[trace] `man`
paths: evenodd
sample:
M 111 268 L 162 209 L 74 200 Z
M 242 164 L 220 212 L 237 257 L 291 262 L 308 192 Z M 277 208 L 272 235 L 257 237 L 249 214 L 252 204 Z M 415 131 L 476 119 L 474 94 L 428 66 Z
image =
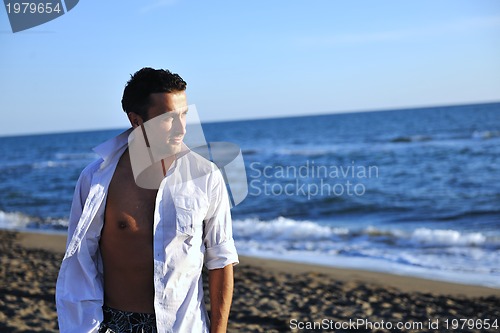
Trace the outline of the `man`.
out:
M 84 169 L 77 183 L 69 220 L 67 250 L 61 266 L 56 289 L 56 301 L 61 332 L 99 332 L 114 333 L 137 332 L 225 332 L 232 298 L 233 286 L 233 265 L 239 263 L 232 236 L 230 206 L 223 177 L 214 165 L 188 149 L 183 143 L 186 127 L 187 100 L 185 91 L 186 83 L 181 77 L 168 71 L 143 68 L 132 76 L 124 90 L 122 105 L 133 128 L 94 148 L 101 158 Z M 209 271 L 209 287 L 211 310 L 210 321 L 204 306 L 201 273 L 203 262 Z M 145 151 L 150 153 L 151 161 L 146 169 L 137 171 L 133 166 L 144 162 Z M 153 145 L 162 147 L 162 156 L 153 158 L 150 152 Z M 136 148 L 141 142 L 145 143 L 142 150 Z M 153 132 L 145 130 L 155 128 Z

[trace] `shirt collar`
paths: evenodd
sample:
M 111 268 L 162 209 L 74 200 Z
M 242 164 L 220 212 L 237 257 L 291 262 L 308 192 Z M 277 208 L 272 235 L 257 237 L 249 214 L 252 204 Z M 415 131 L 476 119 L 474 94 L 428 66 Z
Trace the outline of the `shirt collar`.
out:
M 128 137 L 134 128 L 130 128 L 113 138 L 108 140 L 93 148 L 93 151 L 97 153 L 104 160 L 106 160 L 113 156 L 114 154 L 128 144 Z

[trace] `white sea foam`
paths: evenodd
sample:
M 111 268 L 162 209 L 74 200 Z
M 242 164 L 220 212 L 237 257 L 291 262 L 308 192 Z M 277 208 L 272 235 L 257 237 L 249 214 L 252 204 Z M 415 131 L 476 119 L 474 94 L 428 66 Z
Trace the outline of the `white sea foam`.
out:
M 0 211 L 0 229 L 14 230 L 21 231 L 34 231 L 39 232 L 39 231 L 60 233 L 59 232 L 66 229 L 68 225 L 68 220 L 64 218 L 47 218 L 43 219 L 36 217 L 27 215 L 23 213 L 17 212 L 8 212 Z
M 449 230 L 418 228 L 414 230 L 382 229 L 372 226 L 357 229 L 331 226 L 311 221 L 299 221 L 282 217 L 266 221 L 256 219 L 234 220 L 234 237 L 239 251 L 246 255 L 321 264 L 332 266 L 347 267 L 402 274 L 473 284 L 486 285 L 500 288 L 500 250 L 492 251 L 488 246 L 500 247 L 500 242 L 497 236 L 492 237 L 479 233 L 471 233 Z
M 56 167 L 66 167 L 69 165 L 68 162 L 48 160 L 48 161 L 37 162 L 32 164 L 33 169 L 53 168 Z
M 478 232 L 474 233 L 462 233 L 458 231 L 454 230 L 444 230 L 436 229 L 434 230 L 426 228 L 418 228 L 412 233 L 411 237 L 414 239 L 426 244 L 430 244 L 438 246 L 445 246 L 468 245 L 476 245 L 485 244 L 486 238 L 483 234 Z
M 341 235 L 349 233 L 346 228 L 333 228 L 309 221 L 297 221 L 283 217 L 279 217 L 269 221 L 261 221 L 257 219 L 247 219 L 234 221 L 234 233 L 243 238 L 249 238 L 263 240 L 288 240 L 292 241 L 297 240 L 328 240 L 334 235 Z
M 98 158 L 98 155 L 95 153 L 55 153 L 55 158 L 59 160 L 92 160 Z
M 334 240 L 342 235 L 345 239 L 360 236 L 370 237 L 370 241 L 374 241 L 374 238 L 389 238 L 398 239 L 405 242 L 412 242 L 414 246 L 427 246 L 431 245 L 440 246 L 474 246 L 484 244 L 488 241 L 487 236 L 479 232 L 466 233 L 455 230 L 449 230 L 422 228 L 418 228 L 410 232 L 397 229 L 380 229 L 373 226 L 369 226 L 363 229 L 349 229 L 345 227 L 334 227 L 311 221 L 299 221 L 283 217 L 265 221 L 254 219 L 235 220 L 233 226 L 235 234 L 242 238 L 248 238 L 260 240 L 286 240 L 293 241 L 300 240 L 304 241 L 327 240 Z M 489 241 L 499 242 L 493 238 Z
M 491 130 L 493 131 L 486 130 L 480 131 L 477 130 L 472 133 L 472 138 L 477 139 L 489 139 L 500 136 L 500 131 Z
M 15 230 L 26 229 L 28 225 L 32 219 L 27 215 L 17 212 L 8 212 L 0 211 L 0 229 L 8 229 Z
M 80 166 L 82 167 L 87 164 L 96 159 L 98 155 L 94 153 L 56 153 L 53 158 L 48 160 L 35 162 L 31 166 L 35 169 L 51 168 L 60 167 L 71 167 Z

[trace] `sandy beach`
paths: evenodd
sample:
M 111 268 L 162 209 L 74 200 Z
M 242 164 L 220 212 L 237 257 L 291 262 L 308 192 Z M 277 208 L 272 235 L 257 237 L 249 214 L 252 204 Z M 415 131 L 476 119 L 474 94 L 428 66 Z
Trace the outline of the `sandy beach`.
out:
M 392 332 L 396 331 L 415 332 L 455 332 L 459 331 L 476 332 L 499 332 L 492 325 L 500 325 L 500 289 L 463 285 L 366 271 L 342 269 L 245 257 L 240 257 L 241 264 L 235 267 L 235 290 L 229 328 L 229 332 L 345 332 L 353 330 L 369 332 Z M 0 231 L 1 284 L 0 289 L 0 332 L 58 332 L 54 298 L 55 283 L 66 241 L 64 236 Z

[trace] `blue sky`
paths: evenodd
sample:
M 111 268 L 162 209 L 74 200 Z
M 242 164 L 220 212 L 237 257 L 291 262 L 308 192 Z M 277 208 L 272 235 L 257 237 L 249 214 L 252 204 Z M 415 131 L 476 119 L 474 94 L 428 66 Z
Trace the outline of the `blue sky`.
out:
M 120 103 L 124 85 L 132 73 L 144 66 L 169 69 L 180 74 L 188 83 L 188 101 L 196 105 L 202 121 L 242 119 L 455 104 L 500 101 L 500 2 L 496 0 L 388 1 L 305 0 L 241 1 L 188 1 L 184 0 L 106 1 L 81 0 L 73 10 L 46 24 L 15 34 L 11 32 L 5 8 L 0 9 L 0 111 L 3 116 L 0 125 L 0 135 L 128 127 L 128 122 Z

